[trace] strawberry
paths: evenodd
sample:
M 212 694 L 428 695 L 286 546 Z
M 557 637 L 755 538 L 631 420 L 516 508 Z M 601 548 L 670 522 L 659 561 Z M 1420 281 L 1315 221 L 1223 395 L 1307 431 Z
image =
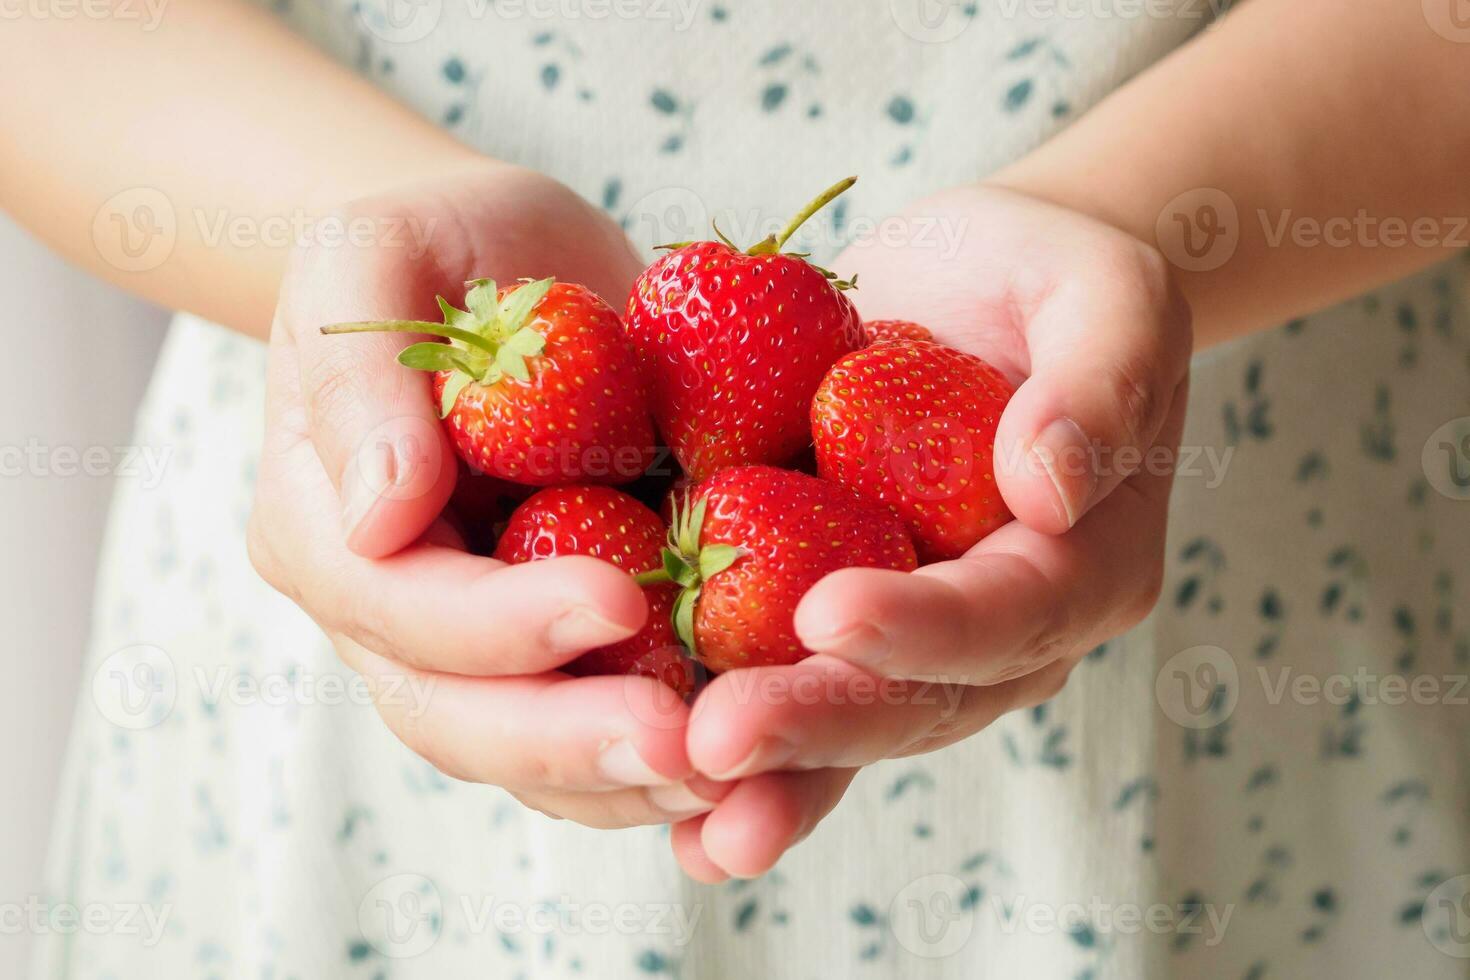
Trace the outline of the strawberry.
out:
M 652 383 L 652 407 L 657 424 L 686 473 L 701 481 L 725 466 L 785 462 L 811 443 L 807 415 L 810 399 L 827 368 L 843 354 L 863 345 L 861 320 L 842 291 L 853 285 L 806 261 L 805 256 L 780 250 L 806 219 L 854 183 L 851 178 L 834 186 L 804 209 L 784 230 L 743 251 L 726 239 L 679 244 L 643 272 L 633 286 L 626 313 L 626 325 Z
M 921 559 L 926 563 L 958 557 L 986 535 L 1011 519 L 995 483 L 993 454 L 996 429 L 1003 410 L 1015 389 L 999 371 L 978 357 L 939 344 L 890 339 L 840 359 L 827 374 L 814 398 L 811 413 L 819 475 L 854 491 L 869 502 L 884 505 L 907 523 Z
M 492 279 L 469 282 L 464 311 L 438 298 L 445 322 L 399 321 L 341 324 L 323 328 L 324 333 L 383 331 L 430 334 L 449 341 L 414 343 L 398 355 L 405 366 L 434 372 L 433 390 L 457 453 L 477 471 L 518 484 L 542 486 L 573 482 L 616 484 L 636 480 L 654 459 L 655 441 L 642 378 L 635 356 L 615 312 L 586 287 L 547 279 L 498 288 Z
M 764 466 L 728 468 L 698 486 L 679 509 L 664 555 L 664 569 L 639 577 L 645 582 L 674 580 L 682 589 L 674 605 L 674 626 L 683 643 L 713 672 L 751 666 L 795 663 L 811 654 L 796 637 L 792 620 L 799 601 L 812 585 L 834 569 L 856 566 L 911 570 L 916 567 L 915 552 L 902 522 L 883 509 L 866 503 L 845 489 L 811 476 Z
M 661 567 L 666 528 L 654 512 L 627 494 L 605 487 L 586 485 L 551 488 L 539 491 L 515 510 L 495 549 L 494 558 L 512 564 L 570 555 L 585 555 L 605 560 L 635 575 Z M 693 691 L 694 667 L 684 655 L 670 618 L 678 588 L 671 584 L 645 585 L 650 617 L 636 635 L 609 646 L 588 651 L 562 668 L 573 675 L 637 674 L 662 680 L 684 697 Z
M 912 321 L 893 319 L 865 321 L 864 326 L 866 341 L 868 345 L 884 340 L 904 339 L 909 340 L 934 341 L 933 333 L 926 327 Z

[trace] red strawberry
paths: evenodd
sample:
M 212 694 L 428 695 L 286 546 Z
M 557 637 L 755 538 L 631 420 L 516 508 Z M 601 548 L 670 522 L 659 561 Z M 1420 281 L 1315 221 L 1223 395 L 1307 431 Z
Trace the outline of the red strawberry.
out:
M 987 534 L 1012 519 L 995 483 L 993 454 L 996 429 L 1003 410 L 1015 390 L 1000 372 L 978 357 L 941 345 L 919 341 L 884 341 L 838 360 L 824 380 L 812 403 L 812 422 L 820 476 L 848 487 L 870 502 L 885 505 L 907 523 L 921 559 L 926 562 L 957 558 Z
M 569 482 L 626 483 L 639 477 L 654 458 L 655 444 L 643 381 L 633 350 L 615 312 L 586 287 L 547 279 L 500 288 L 489 279 L 470 282 L 464 312 L 439 298 L 444 324 L 416 321 L 342 324 L 322 329 L 326 333 L 389 331 L 432 334 L 450 341 L 415 343 L 398 356 L 405 366 L 435 372 L 434 391 L 458 454 L 477 471 L 520 484 L 543 486 Z
M 926 327 L 911 321 L 894 319 L 864 321 L 866 341 L 869 345 L 885 340 L 905 339 L 910 340 L 934 341 L 933 333 Z
M 496 547 L 494 558 L 513 564 L 568 555 L 586 555 L 607 561 L 635 574 L 661 568 L 666 527 L 654 512 L 628 495 L 602 486 L 570 486 L 540 490 L 515 510 Z M 677 589 L 674 585 L 645 585 L 650 617 L 638 634 L 612 645 L 588 651 L 562 669 L 575 675 L 637 674 L 660 679 L 686 697 L 694 687 L 693 664 L 685 657 L 670 620 Z
M 840 356 L 862 345 L 861 319 L 841 291 L 851 284 L 781 248 L 806 219 L 851 185 L 853 178 L 832 187 L 794 219 L 783 232 L 743 252 L 727 240 L 686 243 L 659 259 L 639 276 L 628 301 L 626 325 L 651 380 L 654 418 L 684 470 L 698 481 L 729 465 L 784 463 L 810 443 L 807 413 L 810 399 L 827 368 Z
M 852 566 L 913 570 L 916 565 L 915 551 L 901 522 L 882 509 L 867 504 L 843 488 L 808 475 L 762 466 L 727 468 L 698 487 L 680 509 L 661 571 L 639 579 L 645 581 L 672 579 L 684 588 L 674 606 L 674 625 L 684 642 L 710 670 L 795 663 L 811 654 L 795 636 L 793 618 L 798 602 L 811 586 L 831 571 Z

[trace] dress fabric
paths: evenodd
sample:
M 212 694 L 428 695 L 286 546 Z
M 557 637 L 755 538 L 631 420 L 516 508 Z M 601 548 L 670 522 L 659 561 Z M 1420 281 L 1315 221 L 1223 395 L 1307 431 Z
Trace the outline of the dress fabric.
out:
M 1200 358 L 1172 515 L 1164 600 L 1144 625 L 1088 655 L 1059 697 L 942 752 L 868 767 L 819 829 L 760 880 L 701 887 L 679 873 L 662 827 L 599 833 L 527 811 L 498 789 L 450 781 L 396 742 L 305 614 L 257 580 L 242 545 L 262 420 L 264 347 L 188 316 L 177 318 L 138 419 L 136 443 L 168 452 L 162 478 L 120 481 L 101 568 L 88 677 L 75 722 L 48 875 L 47 901 L 114 911 L 114 928 L 45 931 L 39 942 L 36 978 L 827 978 L 1461 978 L 1470 976 L 1470 918 L 1456 905 L 1470 888 L 1470 576 L 1470 444 L 1450 422 L 1470 414 L 1470 319 L 1464 301 L 1464 262 L 1456 262 Z M 396 0 L 280 0 L 270 8 L 336 57 L 487 153 L 555 175 L 622 221 L 642 248 L 699 234 L 716 209 L 734 205 L 725 232 L 752 241 L 832 179 L 857 172 L 864 180 L 809 227 L 801 244 L 829 259 L 863 222 L 930 191 L 979 178 L 1018 157 L 1209 24 L 1206 3 L 1074 5 L 652 0 L 608 4 L 427 1 L 408 17 Z M 1438 694 L 1392 696 L 1393 677 L 1436 681 Z

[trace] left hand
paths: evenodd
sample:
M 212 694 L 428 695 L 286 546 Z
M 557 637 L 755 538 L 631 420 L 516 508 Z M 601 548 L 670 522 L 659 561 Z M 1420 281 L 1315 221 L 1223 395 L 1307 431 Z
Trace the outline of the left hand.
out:
M 1157 250 L 1108 225 L 1010 191 L 981 186 L 956 189 L 918 203 L 901 217 L 915 240 L 899 246 L 890 235 L 852 246 L 832 265 L 843 276 L 859 273 L 859 288 L 851 294 L 866 319 L 897 318 L 923 322 L 944 343 L 979 355 L 1022 383 L 1001 418 L 995 454 L 1000 491 L 1017 520 L 988 536 L 962 558 L 907 572 L 848 568 L 826 577 L 805 596 L 796 613 L 797 634 L 815 655 L 796 665 L 735 671 L 718 677 L 696 701 L 686 736 L 690 763 L 712 779 L 740 781 L 712 812 L 674 825 L 672 847 L 688 874 L 705 882 L 763 874 L 835 806 L 861 765 L 931 751 L 973 735 L 1003 714 L 1052 699 L 1084 653 L 1138 623 L 1156 603 L 1162 580 L 1168 499 L 1183 422 L 1192 342 L 1189 312 Z

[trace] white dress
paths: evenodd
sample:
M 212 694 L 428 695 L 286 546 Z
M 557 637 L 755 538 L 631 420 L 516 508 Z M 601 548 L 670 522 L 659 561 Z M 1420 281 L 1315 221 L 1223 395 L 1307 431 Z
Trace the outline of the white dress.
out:
M 171 450 L 162 483 L 124 482 L 116 498 L 97 599 L 89 683 L 80 700 L 50 863 L 48 901 L 104 910 L 105 928 L 48 929 L 40 944 L 37 978 L 488 978 L 619 977 L 1251 978 L 1470 977 L 1470 723 L 1463 677 L 1470 668 L 1470 442 L 1442 425 L 1470 413 L 1470 327 L 1460 262 L 1233 346 L 1198 363 L 1187 443 L 1229 455 L 1225 480 L 1204 457 L 1175 491 L 1165 600 L 1146 624 L 1088 657 L 1059 698 L 942 752 L 866 769 L 833 815 L 762 880 L 704 887 L 679 874 L 662 827 L 599 833 L 525 811 L 499 789 L 451 782 L 401 746 L 386 730 L 306 616 L 255 578 L 242 547 L 262 415 L 263 347 L 187 316 L 175 323 L 138 421 L 138 443 Z M 865 180 L 815 223 L 805 244 L 830 257 L 862 215 L 881 215 L 923 193 L 979 178 L 1021 155 L 1205 25 L 1205 3 L 1178 0 L 1174 16 L 1046 16 L 1048 5 L 683 0 L 620 3 L 280 0 L 279 14 L 345 62 L 489 153 L 553 174 L 622 220 L 640 245 L 691 237 L 717 205 L 781 216 L 832 177 L 858 172 Z M 1435 696 L 1392 696 L 1393 676 L 1438 683 Z

